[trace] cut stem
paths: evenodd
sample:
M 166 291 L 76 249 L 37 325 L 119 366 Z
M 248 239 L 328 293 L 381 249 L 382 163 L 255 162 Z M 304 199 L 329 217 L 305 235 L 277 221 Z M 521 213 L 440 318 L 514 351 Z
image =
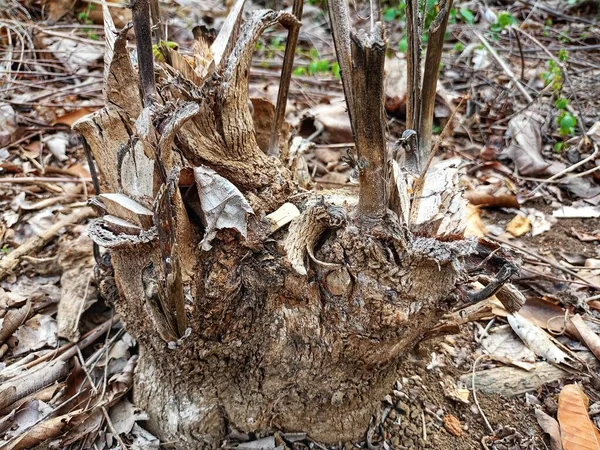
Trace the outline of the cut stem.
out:
M 438 77 L 443 48 L 443 44 L 450 12 L 452 5 L 452 0 L 442 0 L 440 11 L 431 25 L 429 29 L 429 36 L 425 64 L 425 70 L 422 83 L 421 98 L 421 108 L 419 114 L 419 123 L 417 131 L 419 144 L 417 149 L 418 173 L 422 171 L 431 151 L 434 113 Z
M 138 68 L 143 95 L 143 102 L 145 107 L 152 105 L 157 100 L 157 93 L 154 74 L 154 70 L 152 46 L 152 35 L 150 17 L 150 8 L 148 0 L 134 0 L 132 5 L 133 21 L 136 40 L 137 55 L 138 61 Z
M 361 221 L 372 222 L 380 220 L 385 214 L 387 202 L 386 188 L 387 180 L 386 172 L 387 168 L 383 107 L 383 82 L 386 44 L 384 37 L 384 31 L 381 22 L 377 22 L 369 36 L 362 30 L 352 35 L 352 75 L 354 102 L 354 109 L 352 113 L 355 126 L 354 130 L 358 160 L 359 178 L 360 183 L 358 213 Z
M 294 0 L 292 13 L 299 22 L 296 24 L 292 24 L 289 29 L 280 82 L 275 112 L 275 116 L 269 142 L 268 155 L 279 155 L 279 136 L 285 115 L 285 111 L 289 92 L 294 60 L 301 24 L 303 9 L 303 0 Z

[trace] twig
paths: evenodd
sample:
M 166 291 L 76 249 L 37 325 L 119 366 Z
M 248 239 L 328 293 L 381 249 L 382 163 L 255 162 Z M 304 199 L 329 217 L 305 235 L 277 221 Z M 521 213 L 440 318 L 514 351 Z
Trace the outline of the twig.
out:
M 490 432 L 493 436 L 495 434 L 494 430 L 489 422 L 480 405 L 477 398 L 475 381 L 476 377 L 476 367 L 479 361 L 489 355 L 483 354 L 476 358 L 473 364 L 472 375 L 472 389 L 474 402 L 476 405 L 484 421 Z
M 11 178 L 0 178 L 0 184 L 13 184 L 46 183 L 66 183 L 89 182 L 94 181 L 90 178 L 83 178 L 51 177 L 13 177 Z
M 508 77 L 510 78 L 517 88 L 523 95 L 527 101 L 529 103 L 533 102 L 533 98 L 531 96 L 517 78 L 512 71 L 496 51 L 482 35 L 478 32 L 474 32 L 475 35 L 481 42 L 491 55 L 501 67 Z
M 291 25 L 288 33 L 288 37 L 284 56 L 280 82 L 275 112 L 275 116 L 269 140 L 268 155 L 279 155 L 279 137 L 285 113 L 289 92 L 290 83 L 301 23 L 303 8 L 303 0 L 294 0 L 292 14 L 295 16 L 299 23 Z
M 121 438 L 119 434 L 115 428 L 109 416 L 105 406 L 102 406 L 101 409 L 106 420 L 109 428 L 111 431 L 113 435 L 118 442 L 122 450 L 128 450 L 127 446 L 125 444 Z
M 566 174 L 571 172 L 590 161 L 594 160 L 599 151 L 598 145 L 594 142 L 593 144 L 594 150 L 592 154 L 586 158 L 568 167 L 545 180 L 541 180 L 538 186 L 532 190 L 529 194 L 530 197 L 537 192 L 544 184 L 550 183 Z M 598 169 L 596 166 L 593 170 L 587 171 L 586 175 Z M 581 174 L 577 174 L 577 176 L 582 176 Z
M 41 235 L 32 237 L 8 254 L 5 258 L 0 261 L 0 280 L 3 279 L 18 266 L 22 257 L 29 254 L 36 252 L 45 246 L 49 242 L 58 235 L 62 228 L 66 226 L 75 224 L 79 222 L 95 215 L 93 210 L 87 206 L 76 210 L 69 215 L 46 230 Z
M 519 246 L 508 241 L 498 237 L 488 236 L 489 239 L 496 241 L 514 248 L 539 260 L 545 262 L 554 268 L 563 271 L 585 283 L 589 287 L 600 290 L 600 286 L 590 282 L 575 272 L 557 263 L 555 263 L 550 260 L 546 259 L 534 252 L 523 248 Z

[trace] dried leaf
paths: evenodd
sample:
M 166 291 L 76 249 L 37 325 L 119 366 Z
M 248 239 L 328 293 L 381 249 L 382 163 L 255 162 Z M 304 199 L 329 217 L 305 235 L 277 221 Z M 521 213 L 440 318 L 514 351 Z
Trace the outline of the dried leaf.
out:
M 531 231 L 531 223 L 528 218 L 520 215 L 516 215 L 506 226 L 506 231 L 513 235 L 515 237 L 520 237 Z
M 245 238 L 247 231 L 247 214 L 253 214 L 253 210 L 246 199 L 236 186 L 209 167 L 200 166 L 193 169 L 206 225 L 206 233 L 201 244 L 204 250 L 211 250 L 210 242 L 215 238 L 217 230 L 228 228 L 235 229 Z
M 550 450 L 563 450 L 562 442 L 561 441 L 560 428 L 558 422 L 552 417 L 548 415 L 541 410 L 536 408 L 535 411 L 535 415 L 539 425 L 545 433 L 549 434 L 550 442 Z
M 2 319 L 0 319 L 0 344 L 4 343 L 8 338 L 10 338 L 17 329 L 19 327 L 24 323 L 28 316 L 31 310 L 31 304 L 32 303 L 28 302 L 20 308 L 16 309 L 10 309 Z
M 97 109 L 94 108 L 82 107 L 58 117 L 52 122 L 52 125 L 61 124 L 72 126 L 76 121 L 93 112 Z
M 487 230 L 481 218 L 479 209 L 474 205 L 470 203 L 466 205 L 466 227 L 464 233 L 464 237 L 483 237 L 487 234 Z
M 555 345 L 544 331 L 522 316 L 518 313 L 507 315 L 507 320 L 514 331 L 529 348 L 537 355 L 546 359 L 555 364 L 569 364 L 570 357 Z
M 67 426 L 72 419 L 82 412 L 78 410 L 68 414 L 47 420 L 40 423 L 28 431 L 26 433 L 2 449 L 6 450 L 25 450 L 31 448 L 48 439 L 58 436 Z
M 541 154 L 542 148 L 541 127 L 544 122 L 542 118 L 537 114 L 530 111 L 525 111 L 511 119 L 508 125 L 508 134 L 512 139 L 510 146 L 502 154 L 513 160 L 520 174 L 525 175 L 533 175 L 543 173 L 551 165 L 544 160 Z
M 38 314 L 28 320 L 13 333 L 13 338 L 17 343 L 13 349 L 13 356 L 18 356 L 48 346 L 54 348 L 58 345 L 57 326 L 57 322 L 50 315 L 44 314 Z
M 471 190 L 464 193 L 464 197 L 473 205 L 485 207 L 506 208 L 520 208 L 520 205 L 515 195 L 511 194 L 503 194 L 495 195 L 490 193 L 477 191 L 478 190 Z
M 403 108 L 405 113 L 406 106 L 407 89 L 406 68 L 406 59 L 394 56 L 391 58 L 386 59 L 385 66 L 384 93 L 385 91 L 385 108 L 387 112 L 394 113 L 401 112 Z
M 494 358 L 531 371 L 531 363 L 535 363 L 536 357 L 534 352 L 524 345 L 522 341 L 513 333 L 510 327 L 506 326 L 496 328 L 487 336 L 481 341 L 482 347 Z
M 561 437 L 564 450 L 600 450 L 600 444 L 598 432 L 588 416 L 587 408 L 589 403 L 589 399 L 577 384 L 565 385 L 559 395 L 558 421 L 560 425 Z
M 148 420 L 148 415 L 142 410 L 127 400 L 123 400 L 110 409 L 110 418 L 113 424 L 115 430 L 119 435 L 129 433 L 137 421 L 143 421 Z
M 600 217 L 600 207 L 596 206 L 587 205 L 583 206 L 576 207 L 572 206 L 563 206 L 557 210 L 553 211 L 553 216 L 557 218 L 596 218 Z

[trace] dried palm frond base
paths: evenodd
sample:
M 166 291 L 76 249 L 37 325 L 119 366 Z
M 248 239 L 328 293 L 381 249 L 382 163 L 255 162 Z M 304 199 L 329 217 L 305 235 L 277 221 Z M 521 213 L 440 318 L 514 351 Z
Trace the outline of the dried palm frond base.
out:
M 241 26 L 239 9 L 234 6 L 222 32 L 211 46 L 199 35 L 192 59 L 164 47 L 164 61 L 155 63 L 156 96 L 144 107 L 137 76 L 125 48 L 125 32 L 115 33 L 107 16 L 106 101 L 109 106 L 79 121 L 74 128 L 83 135 L 98 164 L 103 192 L 94 204 L 102 215 L 90 227 L 90 236 L 110 254 L 115 285 L 120 297 L 115 306 L 129 332 L 136 338 L 141 349 L 134 384 L 134 402 L 148 413 L 150 430 L 181 448 L 217 447 L 228 430 L 255 431 L 274 429 L 308 432 L 311 437 L 327 443 L 361 438 L 378 403 L 395 378 L 394 367 L 460 297 L 459 285 L 466 280 L 465 257 L 481 252 L 484 258 L 490 253 L 475 240 L 462 240 L 462 200 L 457 185 L 459 170 L 456 161 L 446 162 L 421 181 L 418 201 L 409 202 L 406 175 L 398 165 L 375 168 L 359 158 L 357 168 L 361 173 L 361 199 L 344 191 L 311 193 L 299 188 L 282 146 L 280 159 L 268 155 L 259 147 L 248 95 L 248 77 L 252 52 L 261 33 L 272 25 L 297 26 L 293 15 L 268 11 L 256 12 Z M 395 211 L 363 203 L 382 194 L 363 190 L 378 176 L 391 179 Z M 356 39 L 355 58 L 365 48 L 378 53 L 379 40 L 373 45 L 362 35 Z M 501 267 L 501 256 L 492 255 L 485 264 Z M 354 115 L 359 128 L 369 122 Z

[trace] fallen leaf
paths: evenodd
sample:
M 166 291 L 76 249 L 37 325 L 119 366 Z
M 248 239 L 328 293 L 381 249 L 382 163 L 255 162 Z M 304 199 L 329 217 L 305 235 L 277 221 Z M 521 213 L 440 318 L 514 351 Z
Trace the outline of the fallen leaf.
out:
M 58 117 L 53 121 L 52 125 L 60 124 L 64 124 L 70 126 L 72 126 L 76 121 L 89 114 L 95 111 L 97 108 L 82 107 L 82 108 L 71 111 L 63 115 Z
M 530 231 L 532 227 L 529 218 L 520 215 L 516 215 L 506 226 L 506 231 L 515 237 L 520 237 L 526 234 Z
M 550 441 L 550 450 L 563 450 L 562 441 L 561 443 L 560 427 L 558 423 L 555 419 L 536 407 L 535 412 L 536 419 L 539 425 L 545 433 L 549 435 Z
M 466 227 L 464 233 L 464 237 L 485 237 L 487 233 L 487 230 L 481 218 L 479 209 L 469 202 L 466 206 Z
M 406 67 L 406 58 L 401 58 L 394 54 L 394 56 L 386 59 L 385 66 L 384 90 L 385 96 L 385 109 L 390 113 L 405 113 L 405 109 L 407 90 Z
M 137 421 L 143 421 L 148 420 L 148 416 L 144 411 L 125 399 L 112 407 L 109 414 L 115 430 L 120 435 L 130 433 L 134 425 Z
M 69 140 L 66 134 L 61 132 L 54 135 L 44 140 L 45 145 L 55 158 L 59 161 L 64 161 L 68 159 L 66 155 L 66 151 L 69 144 Z
M 13 356 L 17 356 L 45 347 L 50 347 L 54 348 L 58 345 L 57 326 L 56 320 L 46 314 L 38 314 L 28 320 L 13 333 L 12 340 L 17 343 L 13 349 Z
M 0 148 L 6 146 L 10 144 L 17 129 L 16 113 L 11 105 L 7 103 L 0 103 Z
M 476 190 L 471 190 L 464 193 L 464 197 L 473 205 L 485 207 L 506 208 L 520 208 L 519 202 L 514 194 L 502 194 L 496 195 Z
M 455 416 L 450 414 L 443 417 L 443 421 L 445 429 L 451 434 L 458 437 L 462 436 L 464 434 L 460 420 Z
M 564 450 L 600 450 L 600 445 L 598 431 L 589 418 L 587 408 L 589 403 L 589 399 L 577 384 L 565 385 L 559 395 L 558 421 L 560 425 L 561 437 Z
M 247 214 L 253 214 L 253 210 L 241 192 L 228 180 L 220 175 L 212 169 L 202 166 L 194 168 L 194 175 L 197 185 L 201 206 L 204 213 L 204 219 L 206 227 L 205 235 L 201 243 L 203 250 L 211 250 L 210 242 L 215 238 L 217 230 L 229 228 L 238 230 L 242 236 L 246 238 L 247 228 Z
M 340 143 L 351 142 L 353 139 L 349 116 L 346 110 L 346 102 L 341 98 L 335 98 L 328 104 L 320 104 L 308 110 L 305 114 L 306 117 L 314 120 L 317 131 L 322 131 L 324 140 L 331 143 Z
M 507 315 L 507 319 L 511 327 L 523 342 L 537 355 L 555 364 L 569 364 L 570 357 L 553 343 L 548 335 L 544 331 L 522 316 L 518 313 Z
M 519 173 L 523 175 L 533 175 L 543 173 L 551 165 L 544 160 L 541 154 L 542 150 L 541 128 L 544 121 L 540 115 L 530 111 L 526 111 L 512 118 L 509 122 L 507 134 L 511 137 L 511 144 L 504 150 L 500 156 L 505 156 L 511 159 L 515 164 Z
M 502 326 L 494 329 L 485 337 L 481 341 L 482 346 L 493 358 L 527 370 L 531 370 L 531 364 L 536 361 L 536 354 L 531 350 L 514 334 L 509 326 Z
M 557 210 L 553 211 L 553 216 L 557 218 L 596 218 L 600 217 L 600 207 L 596 206 L 587 205 L 583 206 L 576 207 L 570 206 L 563 206 Z

